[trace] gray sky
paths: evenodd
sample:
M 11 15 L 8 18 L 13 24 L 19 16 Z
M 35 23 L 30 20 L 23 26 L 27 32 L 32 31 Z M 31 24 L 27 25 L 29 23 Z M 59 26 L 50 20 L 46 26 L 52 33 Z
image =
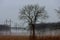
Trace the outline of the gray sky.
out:
M 59 21 L 58 17 L 55 11 L 53 10 L 59 7 L 60 6 L 59 3 L 60 5 L 60 0 L 0 0 L 0 24 L 4 23 L 5 19 L 10 19 L 11 18 L 13 22 L 18 22 L 19 21 L 18 17 L 19 13 L 19 9 L 20 9 L 24 6 L 30 4 L 37 4 L 41 6 L 45 6 L 47 11 L 48 11 L 48 15 L 51 17 L 47 19 L 49 20 L 45 20 L 48 22 L 55 22 Z

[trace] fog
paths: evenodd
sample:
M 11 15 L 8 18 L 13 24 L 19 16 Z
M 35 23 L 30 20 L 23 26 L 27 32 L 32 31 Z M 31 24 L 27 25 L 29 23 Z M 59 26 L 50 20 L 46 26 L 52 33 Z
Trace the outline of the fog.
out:
M 14 23 L 15 22 L 16 22 L 22 25 L 23 23 L 23 21 L 20 21 L 18 17 L 19 13 L 19 9 L 23 8 L 25 5 L 37 4 L 41 6 L 45 6 L 46 7 L 45 10 L 47 10 L 49 17 L 49 18 L 44 21 L 47 22 L 56 22 L 60 21 L 60 20 L 57 15 L 57 14 L 54 9 L 56 9 L 60 6 L 59 3 L 60 5 L 60 0 L 0 0 L 0 24 L 3 24 L 6 19 L 9 19 L 7 20 L 11 19 L 13 21 L 12 26 Z

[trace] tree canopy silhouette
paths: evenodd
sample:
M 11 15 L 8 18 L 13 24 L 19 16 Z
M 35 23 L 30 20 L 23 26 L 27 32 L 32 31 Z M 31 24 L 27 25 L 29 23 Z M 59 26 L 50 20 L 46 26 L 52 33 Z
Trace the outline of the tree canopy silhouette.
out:
M 59 18 L 60 18 L 60 7 L 57 9 L 54 10 L 56 11 Z
M 28 22 L 29 27 L 32 31 L 33 32 L 33 36 L 35 36 L 35 26 L 34 23 L 35 25 L 38 20 L 39 22 L 39 19 L 46 19 L 48 17 L 47 14 L 47 13 L 44 6 L 42 7 L 41 7 L 38 5 L 28 5 L 24 6 L 20 11 L 19 14 L 19 18 L 27 22 Z

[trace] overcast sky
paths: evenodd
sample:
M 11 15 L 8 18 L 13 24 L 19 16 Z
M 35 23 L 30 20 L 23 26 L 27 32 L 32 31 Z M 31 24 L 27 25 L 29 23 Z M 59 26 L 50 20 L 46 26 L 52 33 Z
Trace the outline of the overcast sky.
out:
M 41 6 L 45 6 L 47 8 L 45 8 L 47 11 L 49 16 L 51 16 L 45 21 L 50 22 L 55 22 L 59 21 L 57 14 L 54 10 L 55 9 L 56 9 L 60 6 L 59 3 L 60 5 L 60 0 L 0 0 L 0 24 L 5 23 L 3 22 L 7 19 L 12 19 L 13 22 L 18 22 L 19 21 L 18 17 L 19 13 L 19 9 L 20 9 L 24 6 L 30 4 L 37 4 Z

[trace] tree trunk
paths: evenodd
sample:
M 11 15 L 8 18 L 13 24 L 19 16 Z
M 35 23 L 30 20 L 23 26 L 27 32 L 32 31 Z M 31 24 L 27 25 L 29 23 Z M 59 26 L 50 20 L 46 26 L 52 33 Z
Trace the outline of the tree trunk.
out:
M 30 40 L 35 40 L 35 25 L 33 24 L 31 24 L 30 29 Z M 32 34 L 32 35 L 31 36 L 31 34 Z
M 35 40 L 35 26 L 36 25 L 32 24 L 32 30 L 33 34 L 32 37 L 33 35 L 33 40 Z

